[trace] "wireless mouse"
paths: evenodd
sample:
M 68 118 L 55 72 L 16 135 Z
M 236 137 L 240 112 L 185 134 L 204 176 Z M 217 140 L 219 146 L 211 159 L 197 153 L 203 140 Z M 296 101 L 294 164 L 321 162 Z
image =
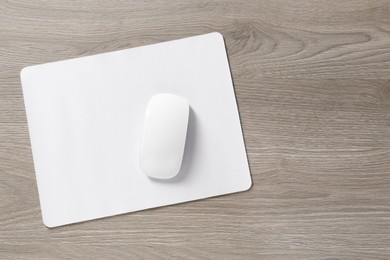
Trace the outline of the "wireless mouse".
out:
M 142 139 L 140 155 L 140 168 L 148 177 L 159 179 L 169 179 L 175 177 L 181 169 L 182 162 L 185 146 L 189 116 L 189 102 L 184 98 L 180 96 L 172 94 L 159 94 L 152 97 L 148 104 L 145 115 L 145 120 Z

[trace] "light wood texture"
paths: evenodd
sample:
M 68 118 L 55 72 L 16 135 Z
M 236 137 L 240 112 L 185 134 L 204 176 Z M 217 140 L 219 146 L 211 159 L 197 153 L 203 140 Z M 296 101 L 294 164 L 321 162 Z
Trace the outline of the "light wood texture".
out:
M 290 1 L 286 0 L 266 1 L 50 1 L 0 1 L 0 259 L 53 259 L 57 258 L 80 259 L 173 259 L 316 259 L 342 258 L 357 259 L 390 259 L 390 1 Z M 47 230 L 42 223 L 19 76 L 20 69 L 25 66 L 121 49 L 206 33 L 218 30 L 224 35 L 236 92 L 254 186 L 247 192 L 129 214 Z

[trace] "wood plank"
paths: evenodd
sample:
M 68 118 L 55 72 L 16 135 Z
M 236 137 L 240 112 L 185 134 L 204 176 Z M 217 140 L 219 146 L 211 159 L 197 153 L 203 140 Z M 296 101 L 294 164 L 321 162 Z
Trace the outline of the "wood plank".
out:
M 98 258 L 227 259 L 261 259 L 390 258 L 390 1 L 284 1 L 138 1 L 12 1 L 0 1 L 0 258 L 56 259 L 61 258 L 94 259 Z M 20 82 L 19 72 L 24 66 L 83 56 L 186 37 L 219 30 L 224 36 L 231 68 L 254 185 L 248 192 L 155 209 L 51 229 L 45 228 L 42 223 Z

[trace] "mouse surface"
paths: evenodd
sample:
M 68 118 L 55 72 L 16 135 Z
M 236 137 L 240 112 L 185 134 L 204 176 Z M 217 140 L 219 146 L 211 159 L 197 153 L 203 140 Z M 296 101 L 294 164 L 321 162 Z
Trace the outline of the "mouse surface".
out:
M 184 153 L 189 115 L 189 102 L 184 98 L 180 96 L 172 94 L 159 94 L 152 97 L 147 106 L 140 154 L 140 166 L 142 171 L 149 177 L 160 179 L 170 179 L 177 175 L 180 170 Z

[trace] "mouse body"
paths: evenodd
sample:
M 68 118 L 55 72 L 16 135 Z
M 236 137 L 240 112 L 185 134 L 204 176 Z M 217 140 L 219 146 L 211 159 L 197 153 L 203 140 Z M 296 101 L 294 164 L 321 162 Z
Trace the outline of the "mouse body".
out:
M 140 157 L 140 168 L 148 177 L 159 179 L 169 179 L 175 177 L 180 170 L 182 162 L 185 146 L 189 116 L 189 104 L 188 100 L 180 96 L 172 94 L 158 94 L 152 97 L 148 104 L 145 115 L 145 120 L 142 138 Z

